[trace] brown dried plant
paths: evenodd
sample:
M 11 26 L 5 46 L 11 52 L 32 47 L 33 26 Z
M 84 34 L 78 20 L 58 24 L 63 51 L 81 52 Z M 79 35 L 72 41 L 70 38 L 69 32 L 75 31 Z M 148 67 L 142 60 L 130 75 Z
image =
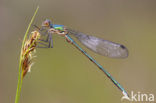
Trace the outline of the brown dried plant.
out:
M 40 37 L 40 35 L 38 31 L 33 31 L 29 37 L 27 36 L 30 28 L 35 17 L 38 11 L 39 7 L 40 6 L 38 6 L 31 20 L 25 33 L 24 38 L 22 44 L 20 56 L 19 61 L 18 80 L 17 88 L 16 92 L 15 103 L 19 103 L 20 96 L 21 94 L 21 90 L 24 76 L 26 75 L 29 70 L 30 72 L 31 67 L 33 63 L 32 61 L 34 52 L 37 44 L 37 42 Z
M 38 39 L 40 38 L 40 35 L 38 31 L 33 31 L 27 40 L 26 40 L 21 52 L 22 58 L 22 67 L 21 65 L 22 69 L 22 79 L 27 73 L 28 72 L 29 72 L 31 68 L 31 67 L 33 64 L 32 60 L 34 56 L 34 52 L 36 51 L 35 47 L 36 49 Z

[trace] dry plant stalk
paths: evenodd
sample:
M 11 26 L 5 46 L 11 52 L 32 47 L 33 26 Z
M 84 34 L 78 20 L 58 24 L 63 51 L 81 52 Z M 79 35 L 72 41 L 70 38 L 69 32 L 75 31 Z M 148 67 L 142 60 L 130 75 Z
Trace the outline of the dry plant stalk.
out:
M 27 38 L 28 33 L 31 26 L 38 11 L 39 7 L 40 6 L 38 6 L 35 11 L 33 16 L 32 17 L 27 29 L 24 36 L 22 44 L 20 56 L 19 61 L 18 76 L 17 91 L 16 89 L 15 103 L 19 103 L 20 95 L 21 95 L 21 91 L 23 80 L 23 78 L 30 69 L 32 65 L 32 57 L 33 59 L 32 55 L 35 50 L 37 43 L 37 42 L 40 37 L 40 36 L 39 32 L 35 31 L 33 31 L 31 35 L 30 35 L 28 39 Z
M 28 72 L 30 71 L 31 67 L 33 64 L 32 60 L 34 56 L 34 54 L 36 50 L 37 49 L 35 49 L 37 45 L 37 41 L 38 41 L 40 37 L 40 33 L 37 31 L 33 31 L 29 37 L 25 42 L 21 52 L 22 62 L 21 61 L 22 73 L 22 80 L 23 78 L 27 73 Z

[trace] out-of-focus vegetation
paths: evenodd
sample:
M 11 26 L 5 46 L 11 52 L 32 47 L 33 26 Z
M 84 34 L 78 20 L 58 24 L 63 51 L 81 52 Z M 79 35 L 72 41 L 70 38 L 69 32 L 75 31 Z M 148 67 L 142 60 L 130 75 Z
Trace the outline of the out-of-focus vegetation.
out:
M 9 103 L 14 102 L 17 81 L 18 69 L 18 62 L 21 44 L 23 37 L 23 35 L 35 9 L 39 4 L 40 8 L 34 23 L 35 24 L 40 26 L 43 20 L 47 18 L 52 20 L 53 23 L 65 25 L 69 27 L 85 33 L 123 44 L 129 49 L 129 57 L 126 59 L 112 59 L 101 56 L 90 51 L 80 44 L 80 46 L 95 58 L 99 63 L 103 65 L 106 70 L 110 72 L 117 81 L 122 84 L 125 89 L 129 92 L 132 90 L 137 92 L 139 91 L 143 93 L 151 93 L 156 94 L 156 85 L 155 78 L 156 68 L 155 64 L 156 52 L 156 28 L 156 5 L 155 7 L 156 1 L 152 0 L 85 0 L 21 0 L 1 0 L 0 3 L 0 58 L 0 103 Z M 37 57 L 31 71 L 24 79 L 24 83 L 22 89 L 22 93 L 20 103 L 93 103 L 102 103 L 106 102 L 111 103 L 121 103 L 122 94 L 102 72 L 75 48 L 71 44 L 67 43 L 65 39 L 57 35 L 53 35 L 54 45 L 54 49 L 37 49 Z

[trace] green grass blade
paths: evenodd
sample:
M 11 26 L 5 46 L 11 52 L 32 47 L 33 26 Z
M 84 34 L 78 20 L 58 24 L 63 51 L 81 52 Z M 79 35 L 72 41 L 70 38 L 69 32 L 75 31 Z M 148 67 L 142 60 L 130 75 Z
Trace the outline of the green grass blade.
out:
M 39 7 L 38 5 L 37 9 L 36 9 L 34 14 L 28 26 L 23 39 L 21 50 L 19 62 L 19 68 L 18 72 L 19 70 L 18 77 L 18 81 L 17 88 L 16 92 L 15 103 L 19 103 L 20 96 L 21 92 L 22 82 L 23 82 L 22 73 L 21 68 L 22 70 L 21 66 L 22 60 L 22 49 L 24 46 L 24 44 L 26 40 L 27 36 L 31 26 L 38 11 Z

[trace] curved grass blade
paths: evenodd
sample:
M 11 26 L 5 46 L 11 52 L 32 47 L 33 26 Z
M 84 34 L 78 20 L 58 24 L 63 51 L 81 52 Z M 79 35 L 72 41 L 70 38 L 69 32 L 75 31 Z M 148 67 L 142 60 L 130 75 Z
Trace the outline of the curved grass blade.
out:
M 22 49 L 24 46 L 28 33 L 34 19 L 38 11 L 39 7 L 38 5 L 37 9 L 36 9 L 34 14 L 29 24 L 24 36 L 22 44 L 20 56 L 19 63 L 19 68 L 18 72 L 19 70 L 18 77 L 18 81 L 17 88 L 16 92 L 15 103 L 19 103 L 19 100 L 22 86 L 23 78 L 23 74 L 22 76 L 23 72 L 22 70 L 21 72 L 22 64 L 22 58 L 23 60 L 22 55 Z

